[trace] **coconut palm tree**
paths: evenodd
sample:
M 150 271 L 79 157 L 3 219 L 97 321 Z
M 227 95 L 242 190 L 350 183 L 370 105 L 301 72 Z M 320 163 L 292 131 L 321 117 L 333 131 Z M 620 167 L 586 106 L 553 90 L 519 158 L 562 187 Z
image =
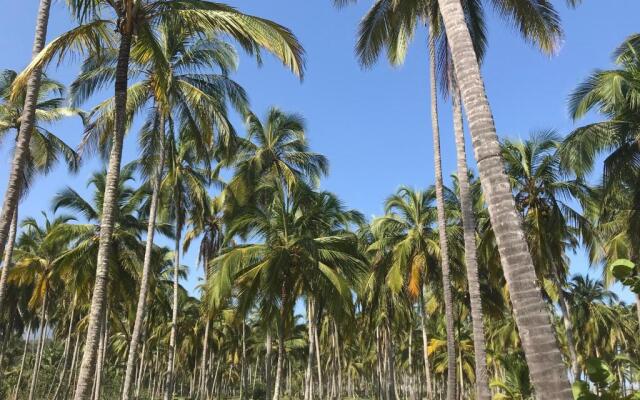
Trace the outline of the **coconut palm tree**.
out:
M 538 286 L 533 262 L 515 205 L 508 178 L 505 172 L 494 122 L 481 75 L 479 64 L 469 27 L 465 19 L 465 12 L 460 0 L 440 0 L 438 4 L 446 32 L 455 71 L 456 81 L 460 87 L 462 101 L 467 113 L 479 173 L 508 286 L 515 316 L 535 390 L 539 397 L 547 399 L 570 399 L 572 395 L 562 358 L 552 327 L 549 314 Z M 551 30 L 547 41 L 540 40 L 540 44 L 544 49 L 553 50 L 558 32 Z
M 44 76 L 41 80 L 39 92 L 35 106 L 35 114 L 27 156 L 22 174 L 21 193 L 25 196 L 35 173 L 47 174 L 59 159 L 63 158 L 70 171 L 78 170 L 79 158 L 75 151 L 53 133 L 48 130 L 44 125 L 58 121 L 66 116 L 76 114 L 77 111 L 63 106 L 64 98 L 62 97 L 65 89 L 63 85 Z M 16 98 L 12 96 L 12 86 L 17 75 L 16 71 L 6 70 L 0 74 L 0 97 L 3 101 L 0 105 L 0 139 L 11 131 L 20 132 L 26 95 L 24 91 Z M 18 206 L 16 206 L 3 259 L 3 267 L 0 277 L 0 311 L 2 307 L 12 252 L 17 230 Z
M 115 192 L 118 184 L 124 135 L 126 130 L 128 70 L 132 46 L 135 42 L 148 42 L 153 36 L 154 28 L 164 20 L 178 18 L 177 23 L 187 29 L 195 32 L 224 33 L 237 40 L 249 53 L 256 53 L 263 49 L 270 51 L 298 76 L 303 72 L 303 50 L 291 32 L 285 28 L 270 21 L 244 14 L 231 7 L 218 3 L 190 0 L 152 1 L 126 0 L 116 3 L 106 0 L 73 0 L 67 3 L 81 25 L 62 35 L 40 52 L 26 71 L 26 77 L 35 69 L 44 67 L 55 55 L 61 57 L 75 48 L 91 53 L 98 53 L 105 47 L 117 47 L 118 53 L 115 71 L 114 128 L 109 160 L 107 192 L 105 196 L 99 253 L 98 258 L 96 280 L 87 336 L 75 396 L 76 400 L 85 399 L 89 392 L 97 351 L 98 339 L 105 302 L 106 275 L 109 262 L 109 251 L 114 222 Z
M 29 153 L 29 148 L 31 141 L 31 135 L 34 129 L 36 112 L 36 105 L 40 91 L 40 86 L 43 68 L 41 66 L 32 69 L 24 78 L 26 82 L 25 98 L 20 128 L 17 139 L 7 189 L 5 193 L 0 220 L 0 254 L 4 254 L 5 247 L 8 241 L 8 236 L 10 229 L 11 221 L 15 219 L 16 211 L 21 193 L 22 179 Z M 35 36 L 32 54 L 33 59 L 44 49 L 46 39 L 51 0 L 40 0 L 35 30 Z M 0 296 L 0 307 L 2 302 Z M 18 90 L 19 94 L 23 90 Z

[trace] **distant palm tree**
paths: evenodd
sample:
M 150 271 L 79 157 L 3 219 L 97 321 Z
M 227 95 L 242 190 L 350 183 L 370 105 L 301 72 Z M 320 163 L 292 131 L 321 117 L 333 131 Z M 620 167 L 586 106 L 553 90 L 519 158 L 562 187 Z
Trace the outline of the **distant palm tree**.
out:
M 41 80 L 39 92 L 34 107 L 35 113 L 28 150 L 24 164 L 20 184 L 21 196 L 25 196 L 36 173 L 47 174 L 61 157 L 72 172 L 78 169 L 79 158 L 75 151 L 53 133 L 48 130 L 45 125 L 54 122 L 58 121 L 67 116 L 78 114 L 78 111 L 63 106 L 65 89 L 62 84 L 44 76 Z M 13 84 L 17 75 L 16 71 L 6 70 L 0 73 L 0 127 L 0 140 L 14 130 L 18 136 L 22 125 L 26 92 L 22 92 L 16 97 L 12 96 Z M 2 271 L 0 277 L 0 311 L 2 308 L 8 273 L 17 229 L 18 211 L 18 205 L 16 205 L 4 253 Z

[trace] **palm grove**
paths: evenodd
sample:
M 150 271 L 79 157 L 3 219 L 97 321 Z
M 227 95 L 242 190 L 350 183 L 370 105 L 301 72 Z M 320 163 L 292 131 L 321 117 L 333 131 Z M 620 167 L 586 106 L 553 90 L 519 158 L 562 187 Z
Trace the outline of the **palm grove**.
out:
M 355 56 L 363 67 L 371 67 L 383 53 L 391 64 L 402 64 L 413 36 L 427 32 L 435 185 L 422 190 L 402 185 L 384 201 L 384 215 L 370 220 L 344 204 L 336 194 L 318 189 L 328 170 L 328 158 L 310 149 L 303 116 L 274 107 L 254 113 L 244 88 L 234 81 L 239 49 L 260 60 L 265 51 L 302 79 L 306 54 L 293 33 L 283 26 L 223 4 L 199 0 L 66 0 L 76 26 L 46 43 L 51 0 L 39 0 L 32 61 L 22 72 L 2 71 L 0 78 L 0 133 L 15 141 L 0 222 L 0 397 L 10 399 L 358 399 L 636 399 L 640 384 L 638 304 L 626 305 L 609 287 L 615 280 L 640 293 L 639 172 L 640 36 L 632 35 L 614 51 L 615 69 L 595 72 L 571 93 L 569 113 L 577 120 L 594 110 L 601 120 L 563 136 L 553 131 L 534 132 L 523 141 L 498 140 L 479 68 L 488 45 L 484 7 L 490 5 L 526 41 L 552 55 L 563 36 L 559 18 L 551 3 L 540 0 L 376 0 L 359 25 Z M 33 182 L 61 162 L 73 173 L 89 157 L 102 157 L 105 166 L 89 178 L 90 197 L 64 186 L 42 204 L 43 215 L 21 216 L 19 204 Z M 441 165 L 439 120 L 451 118 L 456 145 L 457 169 L 445 187 Z M 584 246 L 602 278 L 570 274 L 568 254 Z M 81 61 L 79 76 L 67 86 L 50 78 L 45 71 L 69 57 Z M 55 134 L 57 120 L 80 117 L 85 128 L 80 143 L 67 144 Z M 180 256 L 195 248 L 203 278 L 194 294 L 181 287 L 189 271 Z M 140 159 L 123 165 L 124 136 L 136 135 Z M 466 116 L 478 173 L 467 167 L 464 123 Z M 450 116 L 438 111 L 441 101 L 452 102 Z M 594 171 L 604 171 L 594 186 L 585 179 Z M 82 107 L 95 96 L 101 99 L 89 112 Z M 243 118 L 245 126 L 233 126 L 234 115 Z

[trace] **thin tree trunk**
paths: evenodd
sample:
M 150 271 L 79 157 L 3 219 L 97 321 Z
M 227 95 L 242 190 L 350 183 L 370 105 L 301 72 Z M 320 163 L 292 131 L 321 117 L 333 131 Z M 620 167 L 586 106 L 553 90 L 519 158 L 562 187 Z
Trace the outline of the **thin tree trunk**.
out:
M 560 308 L 566 333 L 567 345 L 570 358 L 572 375 L 574 380 L 579 379 L 580 371 L 577 356 L 574 337 L 573 324 L 571 317 L 570 307 L 567 301 L 566 296 L 559 283 L 557 284 L 559 292 L 558 301 Z
M 207 363 L 208 349 L 209 334 L 210 326 L 210 319 L 207 314 L 207 319 L 205 327 L 205 332 L 203 340 L 203 350 L 201 364 L 201 373 L 198 391 L 200 397 L 205 391 L 207 376 L 208 378 L 208 367 Z
M 430 365 L 428 357 L 428 334 L 426 322 L 427 317 L 426 312 L 424 293 L 424 287 L 421 287 L 420 298 L 421 321 L 421 325 L 423 348 L 423 359 L 425 375 L 426 395 L 426 400 L 431 400 L 433 396 L 433 391 L 431 377 Z
M 76 338 L 72 360 L 67 383 L 65 390 L 64 399 L 68 399 L 70 390 L 72 386 L 74 375 L 75 375 L 78 356 L 80 345 L 80 341 L 81 335 L 76 331 Z
M 64 378 L 67 370 L 69 351 L 70 353 L 72 331 L 75 314 L 75 310 L 77 303 L 77 299 L 78 295 L 76 290 L 73 298 L 67 338 L 65 343 L 65 347 L 64 351 L 62 368 L 60 374 L 59 382 L 53 395 L 53 399 L 56 400 L 64 381 Z
M 457 81 L 462 93 L 462 98 L 468 117 L 481 183 L 486 200 L 513 306 L 515 317 L 532 380 L 538 398 L 548 400 L 571 400 L 573 396 L 567 374 L 551 323 L 549 313 L 538 286 L 534 267 L 514 200 L 509 181 L 504 169 L 499 142 L 477 59 L 460 0 L 440 0 L 438 3 L 444 23 L 455 69 Z
M 35 68 L 29 77 L 27 83 L 25 100 L 23 110 L 20 119 L 20 126 L 13 157 L 11 169 L 0 218 L 0 254 L 3 254 L 9 238 L 10 226 L 15 215 L 21 193 L 25 170 L 30 151 L 29 147 L 32 132 L 35 126 L 35 117 L 42 72 L 42 68 Z M 32 58 L 39 54 L 44 47 L 46 40 L 51 0 L 40 0 L 35 30 L 35 36 L 32 51 Z M 2 310 L 5 289 L 0 285 L 0 310 Z
M 40 323 L 39 332 L 39 336 L 34 366 L 30 387 L 29 395 L 28 399 L 33 400 L 37 384 L 40 367 L 41 358 L 44 346 L 44 339 L 46 327 L 46 311 L 48 300 L 48 288 L 46 288 L 43 297 L 43 302 L 41 308 Z
M 455 400 L 456 390 L 456 362 L 455 358 L 456 352 L 454 329 L 454 319 L 453 302 L 451 290 L 449 257 L 446 230 L 446 224 L 441 159 L 440 140 L 436 74 L 436 44 L 432 25 L 430 23 L 429 28 L 430 89 L 431 114 L 434 160 L 436 200 L 442 275 L 445 310 L 448 364 L 447 375 L 447 400 Z
M 167 376 L 164 389 L 163 400 L 170 400 L 173 394 L 174 388 L 174 367 L 176 350 L 177 328 L 178 302 L 179 274 L 180 262 L 180 250 L 181 230 L 182 228 L 179 215 L 180 209 L 179 205 L 176 205 L 176 210 L 177 214 L 176 221 L 175 256 L 174 269 L 173 292 L 172 319 L 167 368 Z
M 122 32 L 120 38 L 119 52 L 115 75 L 115 126 L 104 195 L 97 262 L 96 275 L 89 315 L 89 320 L 84 350 L 74 397 L 75 400 L 87 400 L 90 395 L 95 369 L 99 339 L 105 306 L 108 270 L 115 216 L 117 208 L 116 204 L 119 180 L 124 135 L 126 127 L 126 112 L 129 58 L 131 46 L 132 36 L 130 32 Z
M 96 366 L 93 399 L 98 400 L 100 399 L 102 378 L 102 373 L 104 362 L 106 348 L 106 344 L 108 337 L 107 329 L 108 329 L 107 323 L 107 319 L 108 307 L 106 308 L 104 317 L 102 325 L 102 329 L 100 337 L 100 341 L 98 349 L 98 356 Z
M 246 325 L 243 317 L 242 323 L 241 344 L 241 370 L 240 393 L 240 400 L 244 400 L 246 395 L 246 370 L 247 372 L 246 363 Z
M 491 400 L 491 392 L 489 387 L 482 303 L 479 279 L 479 273 L 477 261 L 476 232 L 476 224 L 471 193 L 469 184 L 461 100 L 457 86 L 452 78 L 453 120 L 457 158 L 457 169 L 462 216 L 465 253 L 465 260 L 470 299 L 475 360 L 476 385 L 476 399 L 481 400 Z
M 315 319 L 313 307 L 313 300 L 310 298 L 308 298 L 307 310 L 308 338 L 309 341 L 308 346 L 308 352 L 306 374 L 305 400 L 313 400 L 313 386 L 314 382 L 313 375 L 313 362 L 315 354 L 314 353 L 315 346 L 314 343 L 313 324 L 312 320 Z
M 317 375 L 317 382 L 318 394 L 319 398 L 323 399 L 325 390 L 324 386 L 324 382 L 322 370 L 321 357 L 319 336 L 318 329 L 318 322 L 321 322 L 321 310 L 315 310 L 315 303 L 313 309 L 312 329 L 314 337 L 315 355 L 316 359 Z
M 11 222 L 8 239 L 4 251 L 2 266 L 2 270 L 0 272 L 0 312 L 2 311 L 2 307 L 3 301 L 5 294 L 7 285 L 8 273 L 11 267 L 11 263 L 12 255 L 17 231 L 18 211 L 17 205 L 12 217 Z
M 138 377 L 136 381 L 136 384 L 134 392 L 134 399 L 138 399 L 140 395 L 140 390 L 144 377 L 146 366 L 145 362 L 147 342 L 146 339 L 143 343 L 142 352 L 140 363 L 140 372 Z
M 21 363 L 18 377 L 17 382 L 15 387 L 13 399 L 17 400 L 18 391 L 19 391 L 24 369 L 29 340 L 31 333 L 31 329 L 32 321 L 30 321 L 28 325 L 27 331 L 27 335 L 24 346 L 22 359 Z
M 286 309 L 286 296 L 284 293 L 285 288 L 283 283 L 283 289 L 282 302 L 280 314 L 280 320 L 278 326 L 278 357 L 276 371 L 276 376 L 274 385 L 273 396 L 273 400 L 279 400 L 282 383 L 282 379 L 284 363 L 285 351 L 285 337 Z
M 271 356 L 272 348 L 271 327 L 268 325 L 266 334 L 265 353 L 265 371 L 266 397 L 267 399 L 271 399 L 272 391 L 272 378 L 271 374 L 272 358 Z
M 157 209 L 159 204 L 159 194 L 164 164 L 165 153 L 164 146 L 161 146 L 159 163 L 153 181 L 153 189 L 150 207 L 147 229 L 147 235 L 140 288 L 138 299 L 134 326 L 130 342 L 123 387 L 122 396 L 122 400 L 129 400 L 133 376 L 133 370 L 136 363 L 137 351 L 142 333 L 142 330 L 146 312 L 147 295 L 151 270 L 151 262 L 157 213 Z M 164 119 L 160 116 L 159 129 L 159 135 L 161 135 L 161 143 L 164 143 Z

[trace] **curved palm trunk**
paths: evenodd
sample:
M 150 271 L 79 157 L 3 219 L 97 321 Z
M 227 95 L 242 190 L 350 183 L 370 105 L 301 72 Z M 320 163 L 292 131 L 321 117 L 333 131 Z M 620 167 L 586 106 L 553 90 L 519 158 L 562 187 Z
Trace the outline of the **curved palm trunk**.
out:
M 39 332 L 39 336 L 36 353 L 34 366 L 31 379 L 29 394 L 28 399 L 33 400 L 34 399 L 35 391 L 38 381 L 38 377 L 40 368 L 40 364 L 44 345 L 44 334 L 46 327 L 46 311 L 48 300 L 48 290 L 49 289 L 45 288 L 43 303 L 41 307 L 40 323 Z
M 495 233 L 501 260 L 510 292 L 516 321 L 530 371 L 532 382 L 538 398 L 548 400 L 572 399 L 572 391 L 551 323 L 549 313 L 538 286 L 533 263 L 515 205 L 509 181 L 505 173 L 497 134 L 474 49 L 460 0 L 439 0 L 439 6 L 446 30 L 456 74 L 456 79 L 462 91 L 462 98 L 468 117 L 481 182 L 488 206 L 492 225 Z
M 488 379 L 485 338 L 483 320 L 483 313 L 478 271 L 476 239 L 476 223 L 473 208 L 473 202 L 470 191 L 467 166 L 461 101 L 457 87 L 452 84 L 453 116 L 453 122 L 456 145 L 457 163 L 457 168 L 462 216 L 465 253 L 465 260 L 470 299 L 475 360 L 476 386 L 476 399 L 481 400 L 491 400 L 491 395 Z
M 97 262 L 96 276 L 89 315 L 89 320 L 85 344 L 74 397 L 75 400 L 87 400 L 91 393 L 101 329 L 103 314 L 105 310 L 105 300 L 112 235 L 114 224 L 118 186 L 125 129 L 128 75 L 128 68 L 132 37 L 130 33 L 122 32 L 120 40 L 118 59 L 116 67 L 115 92 L 115 126 L 104 195 Z
M 0 254 L 3 254 L 8 238 L 11 222 L 17 210 L 25 166 L 29 153 L 29 146 L 32 132 L 34 128 L 36 108 L 42 73 L 42 68 L 35 68 L 29 78 L 27 84 L 25 101 L 22 114 L 20 118 L 20 127 L 15 149 L 7 188 L 0 217 Z M 35 37 L 32 52 L 32 59 L 43 50 L 46 40 L 51 0 L 40 0 L 35 30 Z M 0 287 L 0 311 L 4 294 Z
M 18 212 L 18 208 L 16 207 L 13 215 L 6 246 L 5 245 L 3 260 L 2 265 L 2 269 L 0 272 L 0 312 L 2 309 L 2 305 L 6 290 L 7 285 L 8 273 L 11 266 L 11 260 L 16 236 L 17 228 Z
M 154 178 L 147 230 L 147 236 L 140 288 L 133 331 L 130 342 L 122 393 L 122 400 L 130 400 L 131 387 L 133 383 L 133 375 L 136 362 L 138 348 L 142 332 L 146 311 L 147 294 L 148 290 L 151 267 L 151 261 L 153 246 L 158 204 L 159 204 L 159 193 L 165 156 L 164 147 L 161 145 L 160 154 L 160 161 Z M 161 136 L 161 141 L 164 142 L 164 120 L 160 117 L 159 132 Z
M 174 369 L 176 348 L 177 323 L 178 301 L 179 274 L 180 256 L 180 241 L 181 225 L 178 215 L 176 223 L 175 256 L 174 270 L 173 293 L 172 320 L 167 368 L 167 375 L 165 383 L 163 398 L 165 400 L 170 400 L 173 394 Z M 176 210 L 180 210 L 178 206 Z
M 447 379 L 447 400 L 455 400 L 456 394 L 456 354 L 454 330 L 454 318 L 452 294 L 451 290 L 449 257 L 446 230 L 446 224 L 441 161 L 439 125 L 438 118 L 438 102 L 437 98 L 435 40 L 433 29 L 430 24 L 429 29 L 430 88 L 431 115 L 433 142 L 436 198 L 440 250 L 445 311 L 448 362 Z

